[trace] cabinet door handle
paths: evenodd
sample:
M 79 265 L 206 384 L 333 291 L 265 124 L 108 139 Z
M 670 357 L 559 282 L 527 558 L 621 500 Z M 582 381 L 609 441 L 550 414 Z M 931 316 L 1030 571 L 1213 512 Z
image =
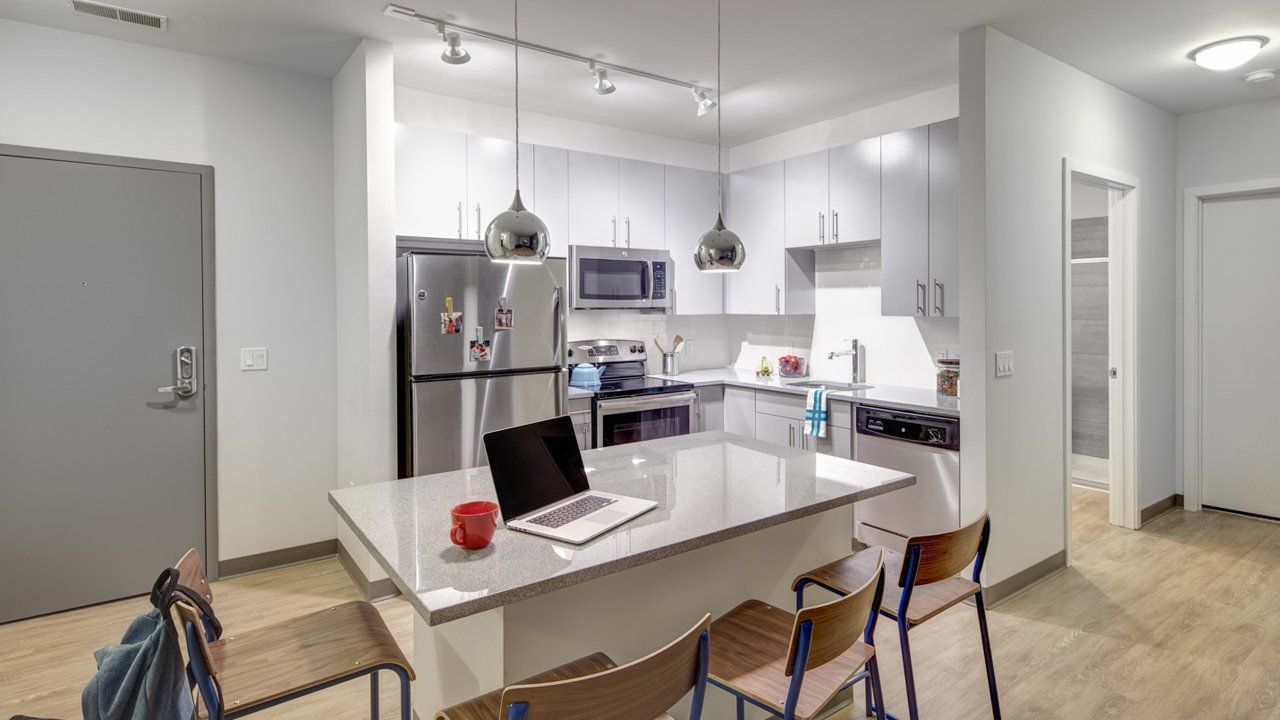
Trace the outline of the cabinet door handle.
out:
M 478 240 L 482 239 L 481 220 L 481 207 L 478 202 L 475 209 L 476 215 L 476 239 Z
M 618 235 L 617 230 L 617 217 L 613 216 L 611 220 L 612 226 L 612 244 L 615 248 L 617 245 L 617 239 Z
M 457 207 L 457 235 L 459 239 L 463 239 L 463 203 L 459 200 Z
M 775 314 L 781 314 L 780 287 L 781 286 L 775 285 Z
M 924 284 L 918 280 L 916 282 L 916 295 L 917 307 L 916 305 L 917 314 L 922 317 L 926 316 L 927 293 L 927 289 Z
M 933 282 L 935 291 L 934 311 L 937 316 L 945 316 L 945 286 L 934 278 Z
M 839 218 L 838 211 L 832 210 L 832 242 L 839 242 Z
M 631 248 L 631 222 L 629 216 L 624 219 L 625 221 L 626 236 L 625 243 L 627 248 Z
M 825 216 L 823 212 L 818 212 L 818 237 L 819 243 L 825 243 Z
M 789 447 L 795 447 L 795 425 L 789 425 Z

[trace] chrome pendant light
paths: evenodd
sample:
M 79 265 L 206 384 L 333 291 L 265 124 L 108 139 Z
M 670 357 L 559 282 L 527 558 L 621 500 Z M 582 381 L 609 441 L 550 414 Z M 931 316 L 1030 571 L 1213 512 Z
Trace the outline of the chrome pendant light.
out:
M 694 254 L 694 260 L 699 272 L 729 272 L 739 270 L 744 264 L 746 257 L 745 247 L 737 234 L 725 227 L 723 220 L 723 188 L 721 118 L 723 98 L 723 86 L 721 80 L 721 0 L 717 0 L 717 74 L 716 89 L 719 101 L 716 105 L 717 139 L 717 196 L 718 208 L 717 219 L 712 229 L 702 235 Z
M 522 202 L 519 186 L 519 81 L 518 0 L 514 0 L 515 78 L 515 194 L 510 208 L 498 214 L 489 224 L 484 234 L 485 251 L 493 262 L 542 264 L 546 257 L 551 243 L 545 223 L 534 213 L 526 209 Z

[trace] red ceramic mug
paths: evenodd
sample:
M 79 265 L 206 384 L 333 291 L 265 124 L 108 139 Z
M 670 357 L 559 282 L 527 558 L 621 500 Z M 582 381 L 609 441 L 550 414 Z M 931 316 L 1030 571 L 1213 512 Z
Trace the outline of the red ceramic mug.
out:
M 488 501 L 470 501 L 451 508 L 452 522 L 450 537 L 451 542 L 468 550 L 477 550 L 488 547 L 496 531 L 498 504 Z

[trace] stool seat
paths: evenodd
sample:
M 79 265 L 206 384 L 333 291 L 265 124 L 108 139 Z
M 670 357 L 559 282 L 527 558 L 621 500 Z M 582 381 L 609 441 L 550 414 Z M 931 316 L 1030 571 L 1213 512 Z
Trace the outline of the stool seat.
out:
M 708 678 L 782 714 L 791 680 L 786 671 L 795 615 L 757 600 L 748 600 L 714 621 L 711 632 L 711 660 L 708 671 Z M 806 719 L 815 716 L 874 655 L 874 648 L 858 640 L 835 659 L 805 672 L 800 691 L 795 718 Z
M 806 579 L 847 593 L 865 584 L 875 571 L 882 549 L 886 578 L 893 579 L 900 577 L 904 560 L 902 553 L 878 547 L 872 547 L 802 574 L 796 581 Z M 915 587 L 907 609 L 907 622 L 912 625 L 920 624 L 977 593 L 980 588 L 979 584 L 966 578 L 956 576 L 936 582 Z M 896 620 L 902 589 L 895 581 L 886 582 L 880 608 L 882 613 Z
M 346 677 L 370 667 L 399 666 L 412 679 L 415 673 L 375 607 L 368 602 L 354 601 L 258 629 L 230 634 L 208 644 L 212 673 L 219 680 L 226 714 L 237 714 L 288 695 Z M 201 703 L 202 717 L 207 712 Z

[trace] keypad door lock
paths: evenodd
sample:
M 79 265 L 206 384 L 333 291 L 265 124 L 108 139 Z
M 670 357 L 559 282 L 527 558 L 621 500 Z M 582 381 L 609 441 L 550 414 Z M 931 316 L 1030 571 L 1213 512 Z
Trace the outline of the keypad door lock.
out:
M 188 399 L 194 396 L 198 391 L 197 363 L 196 348 L 192 346 L 179 346 L 174 353 L 174 374 L 175 384 L 170 386 L 158 388 L 157 392 L 172 393 L 177 399 Z

